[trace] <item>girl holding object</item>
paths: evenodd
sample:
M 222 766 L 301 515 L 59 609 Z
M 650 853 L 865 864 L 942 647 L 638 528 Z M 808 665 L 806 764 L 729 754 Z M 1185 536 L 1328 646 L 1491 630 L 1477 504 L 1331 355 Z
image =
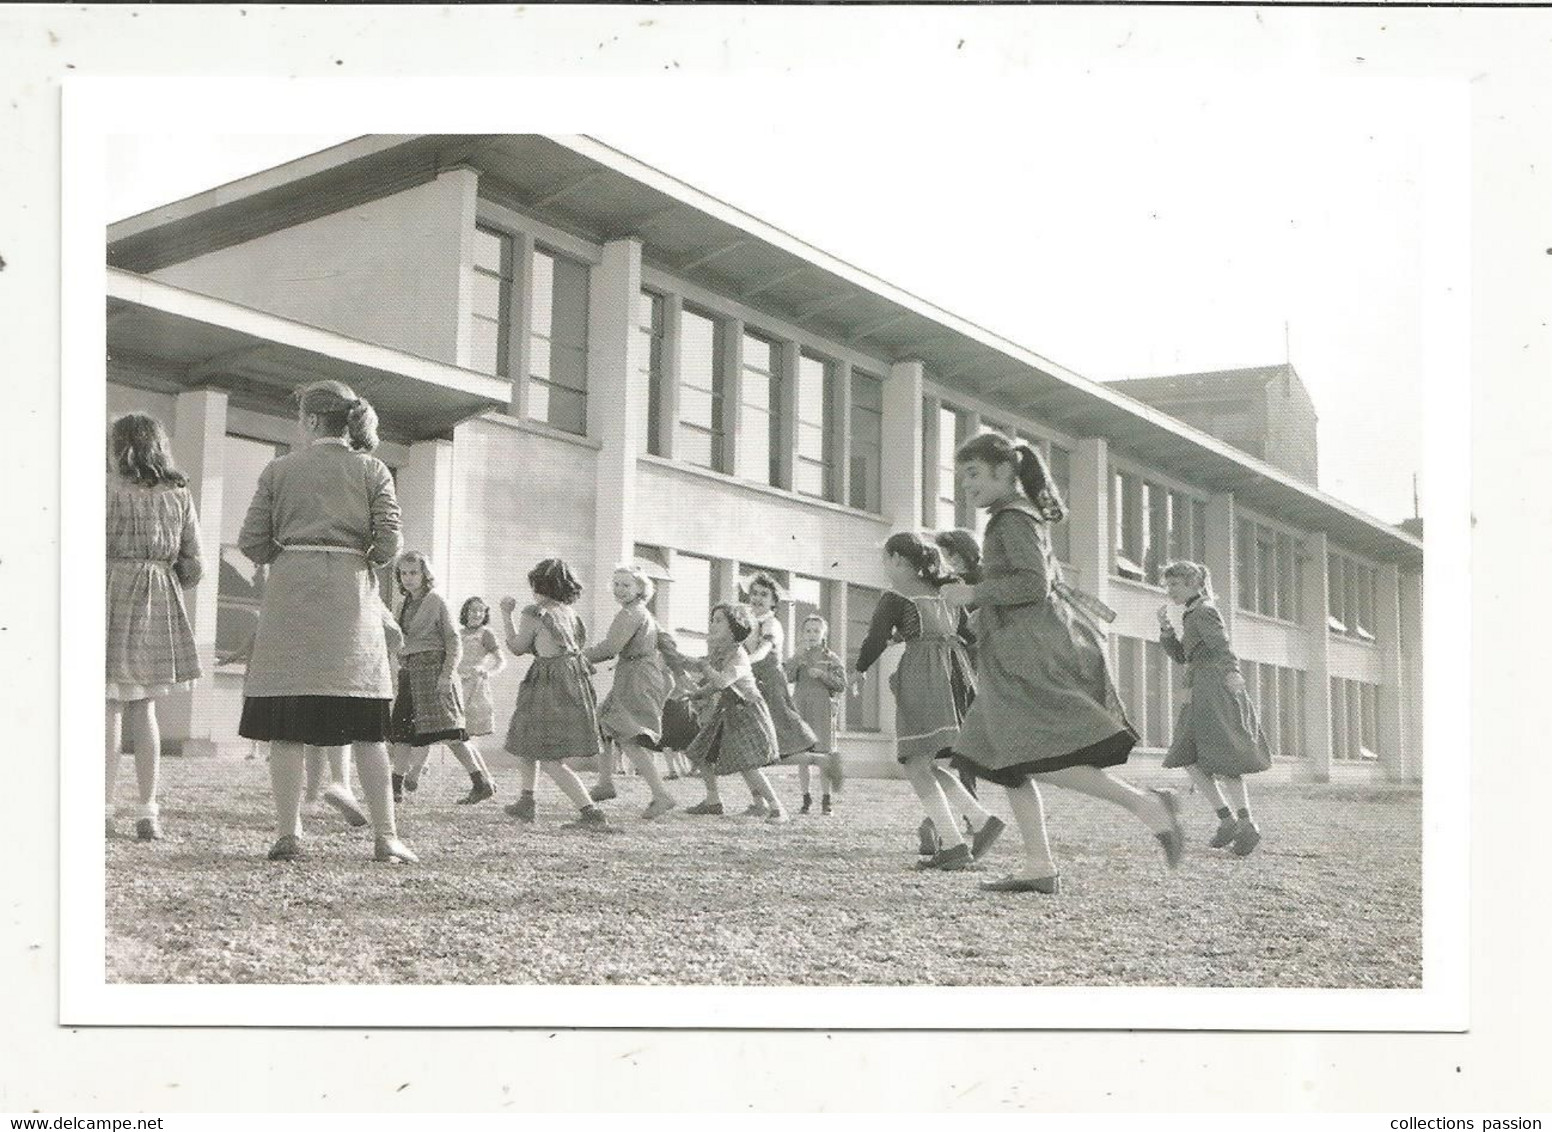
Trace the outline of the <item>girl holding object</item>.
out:
M 1183 628 L 1177 636 L 1164 607 L 1159 610 L 1160 644 L 1176 662 L 1186 665 L 1187 702 L 1182 707 L 1174 737 L 1163 767 L 1185 767 L 1190 779 L 1215 810 L 1221 824 L 1208 844 L 1214 848 L 1231 847 L 1236 856 L 1249 856 L 1262 837 L 1252 816 L 1244 776 L 1268 769 L 1272 762 L 1269 744 L 1258 720 L 1221 614 L 1212 599 L 1208 568 L 1194 562 L 1177 562 L 1167 566 L 1163 574 L 1171 603 L 1183 608 Z

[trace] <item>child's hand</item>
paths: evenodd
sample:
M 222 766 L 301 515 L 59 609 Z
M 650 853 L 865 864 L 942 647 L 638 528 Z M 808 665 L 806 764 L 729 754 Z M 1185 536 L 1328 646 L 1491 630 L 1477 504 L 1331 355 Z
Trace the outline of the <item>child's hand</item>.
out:
M 517 599 L 509 595 L 502 598 L 500 604 L 500 608 L 505 615 L 509 616 L 517 609 Z
M 1157 611 L 1157 618 L 1161 629 L 1173 631 L 1173 627 L 1169 615 L 1168 606 L 1161 606 Z

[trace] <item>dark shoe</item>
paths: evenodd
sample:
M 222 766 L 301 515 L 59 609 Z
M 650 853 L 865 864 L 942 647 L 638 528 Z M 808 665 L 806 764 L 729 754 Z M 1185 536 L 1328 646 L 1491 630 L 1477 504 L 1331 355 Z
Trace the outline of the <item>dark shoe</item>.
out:
M 821 813 L 827 816 L 832 814 L 833 810 L 831 797 L 828 795 L 823 795 L 821 802 Z
M 940 850 L 927 859 L 918 861 L 916 865 L 917 870 L 963 871 L 971 866 L 973 859 L 971 847 L 963 842 L 951 847 Z
M 1170 789 L 1153 789 L 1152 791 L 1163 804 L 1171 823 L 1171 829 L 1155 835 L 1164 850 L 1167 866 L 1172 869 L 1178 866 L 1183 856 L 1185 842 L 1183 829 L 1179 819 L 1180 803 L 1177 793 Z
M 929 818 L 924 820 L 918 828 L 919 840 L 918 856 L 928 857 L 932 856 L 939 851 L 940 842 L 933 821 Z
M 608 826 L 607 818 L 603 811 L 598 809 L 593 805 L 586 809 L 582 810 L 574 821 L 562 824 L 561 829 L 595 829 Z
M 487 777 L 482 775 L 475 782 L 469 794 L 459 801 L 459 804 L 471 805 L 480 803 L 493 797 L 496 792 L 495 784 Z
M 359 828 L 368 825 L 368 817 L 361 809 L 356 800 L 348 791 L 336 784 L 329 787 L 322 793 L 322 800 L 340 813 L 350 826 Z
M 810 813 L 812 808 L 812 798 L 811 794 L 805 793 L 802 797 L 802 804 L 799 812 L 806 815 Z
M 378 837 L 375 842 L 374 851 L 375 860 L 382 862 L 397 862 L 409 864 L 419 863 L 419 858 L 398 837 Z
M 743 812 L 743 816 L 751 816 L 762 817 L 766 816 L 771 812 L 763 800 L 752 802 Z
M 1247 856 L 1254 850 L 1261 840 L 1261 835 L 1254 822 L 1246 821 L 1240 823 L 1239 831 L 1233 842 L 1233 853 L 1237 856 L 1243 857 Z
M 1047 877 L 1029 878 L 1010 876 L 988 881 L 983 881 L 979 886 L 982 891 L 1005 893 L 1020 893 L 1031 892 L 1049 895 L 1056 895 L 1060 893 L 1060 879 L 1059 874 Z
M 409 793 L 413 793 L 418 791 L 419 779 L 419 774 L 414 775 L 408 775 L 404 777 L 404 790 Z
M 988 851 L 1006 829 L 1005 822 L 993 815 L 987 821 L 981 830 L 973 833 L 971 845 L 972 858 L 978 860 Z
M 660 798 L 652 800 L 644 810 L 642 816 L 644 820 L 653 820 L 674 810 L 678 804 L 671 798 Z
M 1210 848 L 1224 848 L 1234 842 L 1239 830 L 1239 822 L 1233 816 L 1226 818 L 1222 818 L 1216 831 L 1209 843 Z
M 588 791 L 591 802 L 598 803 L 618 798 L 617 789 L 611 784 L 596 785 Z
M 687 808 L 684 812 L 689 815 L 704 816 L 722 816 L 726 813 L 723 803 L 712 803 L 707 800 Z
M 272 861 L 293 861 L 301 859 L 305 856 L 300 840 L 295 835 L 287 834 L 278 838 L 268 853 L 268 859 Z
M 163 833 L 160 827 L 158 819 L 153 817 L 147 817 L 136 820 L 136 836 L 138 840 L 148 842 L 163 839 Z
M 505 806 L 503 811 L 508 815 L 521 821 L 532 823 L 535 819 L 535 798 L 530 794 L 521 797 L 516 801 Z

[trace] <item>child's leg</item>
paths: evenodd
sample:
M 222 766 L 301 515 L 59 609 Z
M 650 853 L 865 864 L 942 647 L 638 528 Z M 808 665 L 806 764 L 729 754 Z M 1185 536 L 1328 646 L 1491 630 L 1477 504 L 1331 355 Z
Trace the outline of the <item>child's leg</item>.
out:
M 1058 871 L 1051 852 L 1046 826 L 1042 799 L 1032 779 L 1021 786 L 1006 788 L 1009 802 L 1021 834 L 1025 857 L 1024 867 L 1019 875 L 1027 880 L 1054 876 Z
M 811 796 L 811 766 L 809 762 L 805 760 L 798 763 L 798 774 L 801 792 L 806 797 Z
M 906 775 L 929 817 L 934 821 L 943 849 L 951 848 L 965 843 L 962 831 L 950 808 L 946 797 L 937 779 L 931 756 L 910 757 L 904 764 Z
M 160 753 L 160 738 L 154 699 L 145 699 L 131 702 L 126 709 L 132 737 L 142 817 L 155 817 Z
M 447 743 L 448 747 L 465 772 L 473 776 L 480 771 L 478 761 L 467 743 L 454 740 Z
M 756 768 L 743 771 L 742 775 L 752 794 L 757 800 L 762 801 L 771 815 L 781 815 L 785 812 L 773 788 L 761 769 Z
M 595 759 L 597 770 L 597 779 L 596 786 L 600 788 L 614 789 L 615 762 L 616 754 L 612 742 L 607 743 L 605 748 Z
M 122 703 L 114 700 L 106 700 L 105 719 L 105 805 L 107 813 L 112 814 L 115 807 L 116 785 L 122 745 Z
M 710 805 L 721 805 L 720 790 L 718 777 L 713 769 L 707 768 L 700 773 L 705 785 L 706 793 L 705 802 Z
M 674 800 L 673 796 L 666 788 L 654 762 L 652 751 L 634 742 L 622 743 L 621 745 L 635 772 L 648 786 L 654 801 L 672 804 Z
M 327 758 L 325 749 L 309 745 L 304 747 L 305 779 L 305 800 L 310 803 L 318 801 L 321 795 Z
M 387 749 L 391 762 L 392 772 L 402 778 L 408 775 L 412 764 L 412 749 L 407 744 L 395 742 L 389 745 Z M 360 768 L 358 760 L 358 773 Z
M 1242 776 L 1224 776 L 1222 780 L 1230 800 L 1240 821 L 1254 823 L 1249 800 L 1247 786 Z
M 553 760 L 543 762 L 543 769 L 547 776 L 559 787 L 569 800 L 581 810 L 590 809 L 594 804 L 586 788 L 579 777 L 563 761 Z
M 962 780 L 940 765 L 934 765 L 934 773 L 938 783 L 948 802 L 951 812 L 961 813 L 969 819 L 973 830 L 980 831 L 992 816 L 979 801 L 976 795 L 967 790 Z
M 305 781 L 305 757 L 303 744 L 283 741 L 271 742 L 271 751 L 269 764 L 278 836 L 302 836 L 301 810 Z
M 359 742 L 352 745 L 353 758 L 375 834 L 378 838 L 393 838 L 397 836 L 391 781 L 391 769 L 387 746 L 382 743 Z
M 1199 764 L 1193 763 L 1186 767 L 1188 777 L 1207 803 L 1213 808 L 1220 818 L 1229 816 L 1229 807 L 1217 780 L 1201 768 Z
M 536 788 L 538 772 L 538 763 L 535 759 L 524 756 L 519 756 L 520 789 L 532 793 Z
M 352 793 L 350 775 L 350 761 L 347 757 L 347 748 L 343 746 L 327 747 L 330 779 L 332 783 L 338 786 L 347 793 Z
M 410 748 L 409 761 L 409 771 L 406 777 L 407 782 L 419 784 L 418 783 L 429 757 L 431 744 L 423 746 Z
M 1039 775 L 1038 781 L 1068 789 L 1110 802 L 1127 810 L 1144 822 L 1155 833 L 1170 832 L 1175 826 L 1173 815 L 1158 794 L 1140 789 L 1100 768 L 1086 765 L 1081 765 Z

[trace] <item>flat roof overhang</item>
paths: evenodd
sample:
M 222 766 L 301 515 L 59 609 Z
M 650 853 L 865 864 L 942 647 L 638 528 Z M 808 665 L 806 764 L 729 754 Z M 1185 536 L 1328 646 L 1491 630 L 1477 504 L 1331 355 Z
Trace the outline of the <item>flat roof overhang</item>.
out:
M 1423 560 L 1423 542 L 1104 384 L 1097 383 L 855 267 L 590 137 L 533 135 L 422 135 L 362 138 L 109 227 L 109 262 L 144 272 L 432 179 L 445 168 L 472 167 L 481 173 L 480 192 L 593 242 L 633 236 L 641 240 L 647 264 L 886 362 L 921 360 L 934 381 L 1075 436 L 1103 437 L 1116 451 L 1213 492 L 1233 492 L 1251 509 L 1302 528 L 1326 531 L 1337 543 L 1374 558 L 1416 568 Z
M 166 393 L 208 388 L 226 390 L 235 404 L 267 411 L 294 411 L 293 391 L 315 380 L 344 381 L 375 406 L 384 436 L 405 443 L 448 436 L 458 423 L 488 411 L 508 408 L 511 388 L 506 381 L 375 345 L 111 268 L 107 280 L 107 350 L 115 378 Z

